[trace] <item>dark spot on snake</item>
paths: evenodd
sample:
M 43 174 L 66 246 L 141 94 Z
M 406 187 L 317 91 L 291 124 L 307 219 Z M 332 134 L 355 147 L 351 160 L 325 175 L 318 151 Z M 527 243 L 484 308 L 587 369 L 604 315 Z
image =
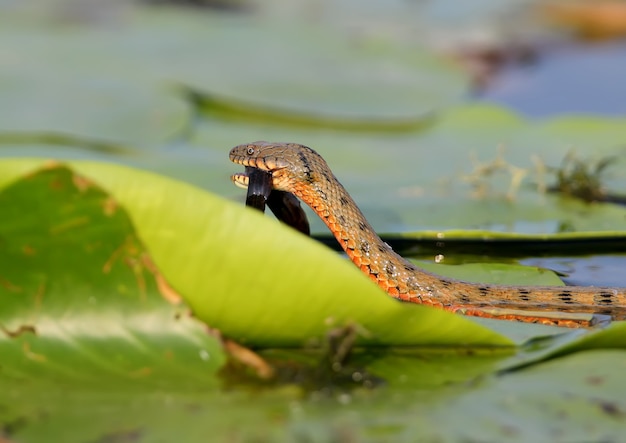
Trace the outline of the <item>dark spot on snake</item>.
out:
M 364 231 L 366 230 L 366 226 L 364 222 L 359 221 L 358 226 L 359 230 Z
M 340 202 L 342 206 L 344 206 L 348 204 L 349 203 L 348 199 L 343 196 L 342 195 L 339 199 Z
M 370 246 L 367 242 L 362 240 L 360 243 L 359 248 L 361 252 L 365 255 L 368 255 L 370 251 Z
M 560 300 L 566 304 L 574 304 L 575 302 L 572 297 L 572 292 L 567 290 L 563 291 L 557 295 Z
M 530 301 L 530 296 L 525 293 L 520 293 L 519 296 L 520 300 L 525 301 Z
M 390 277 L 393 277 L 395 273 L 396 269 L 396 267 L 392 264 L 391 263 L 387 263 L 385 266 L 385 270 L 386 274 Z
M 416 266 L 415 266 L 411 264 L 405 264 L 404 267 L 405 270 L 408 271 L 415 271 L 417 269 Z
M 599 297 L 607 299 L 611 299 L 613 298 L 613 294 L 609 292 L 600 292 L 598 295 Z
M 562 292 L 558 294 L 558 298 L 562 301 L 566 303 L 572 303 L 573 301 L 571 292 L 567 291 L 568 292 Z
M 602 298 L 598 300 L 597 299 L 596 303 L 606 305 L 611 305 L 613 304 L 613 300 L 610 298 Z
M 458 298 L 461 302 L 466 303 L 470 303 L 471 301 L 471 299 L 467 294 L 463 293 L 458 293 Z
M 310 165 L 307 156 L 302 152 L 298 152 L 298 156 L 303 166 L 304 167 L 310 171 Z
M 382 245 L 378 245 L 377 248 L 379 252 L 384 253 L 388 252 L 387 248 L 386 247 Z
M 326 201 L 328 199 L 326 194 L 323 190 L 319 189 L 317 189 L 318 194 L 320 199 Z
M 518 294 L 519 292 L 520 296 L 526 296 L 531 294 L 531 291 L 526 289 L 518 289 Z
M 343 225 L 347 224 L 346 223 L 346 219 L 344 215 L 340 214 L 337 218 L 338 221 Z
M 481 286 L 477 288 L 481 296 L 486 296 L 489 294 L 490 290 L 489 288 L 484 286 Z
M 447 288 L 451 286 L 452 282 L 448 280 L 442 279 L 440 279 L 440 282 L 443 287 Z
M 313 183 L 315 180 L 311 173 L 311 170 L 310 165 L 308 159 L 304 153 L 300 152 L 298 152 L 298 156 L 301 161 L 302 165 L 303 173 L 305 176 L 305 181 L 308 183 Z

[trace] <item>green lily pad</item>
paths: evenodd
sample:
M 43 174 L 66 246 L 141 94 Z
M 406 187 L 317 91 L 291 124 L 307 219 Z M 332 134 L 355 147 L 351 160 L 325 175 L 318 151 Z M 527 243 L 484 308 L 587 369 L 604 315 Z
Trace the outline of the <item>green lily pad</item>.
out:
M 0 222 L 0 327 L 0 346 L 3 357 L 1 376 L 27 380 L 32 377 L 98 383 L 104 378 L 154 384 L 171 377 L 193 378 L 200 384 L 214 383 L 207 374 L 215 373 L 225 360 L 220 344 L 207 334 L 204 325 L 192 318 L 152 262 L 126 213 L 115 200 L 90 180 L 62 166 L 50 165 L 3 187 L 0 198 L 4 216 Z
M 3 67 L 0 77 L 0 91 L 4 98 L 0 111 L 0 132 L 18 133 L 39 132 L 49 132 L 87 137 L 112 142 L 150 146 L 166 141 L 183 128 L 189 117 L 189 107 L 181 97 L 165 92 L 165 85 L 146 81 L 131 71 L 126 73 L 119 72 L 119 60 L 115 60 L 112 53 L 106 61 L 107 50 L 98 39 L 98 33 L 79 29 L 47 28 L 10 25 L 4 16 L 0 34 L 7 48 L 0 61 Z
M 382 431 L 387 439 L 408 436 L 422 440 L 523 441 L 619 441 L 624 431 L 623 412 L 626 408 L 624 397 L 626 391 L 621 380 L 626 359 L 624 351 L 607 350 L 582 353 L 545 363 L 519 372 L 478 379 L 473 383 L 465 385 L 465 392 L 460 392 L 459 386 L 453 386 L 447 393 L 441 390 L 436 398 L 430 398 L 428 404 L 420 404 L 408 395 L 402 396 L 402 383 L 391 406 L 389 398 L 377 400 L 385 404 L 382 409 L 374 405 L 363 406 L 357 419 L 348 423 L 346 431 L 370 437 Z M 306 416 L 310 424 L 327 417 L 308 408 Z M 346 416 L 338 416 L 335 423 L 340 423 Z
M 609 349 L 626 349 L 626 322 L 612 322 L 608 327 L 591 331 L 577 330 L 567 333 L 547 334 L 543 336 L 537 335 L 525 343 L 520 352 L 506 361 L 502 362 L 500 366 L 502 371 L 513 371 L 545 361 L 582 351 Z

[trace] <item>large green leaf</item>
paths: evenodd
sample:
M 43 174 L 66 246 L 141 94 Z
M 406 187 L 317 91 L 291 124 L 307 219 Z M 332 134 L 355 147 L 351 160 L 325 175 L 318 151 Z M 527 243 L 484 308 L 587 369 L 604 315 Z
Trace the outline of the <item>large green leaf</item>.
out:
M 4 187 L 0 193 L 3 216 L 0 222 L 0 352 L 3 356 L 0 374 L 24 380 L 36 377 L 96 383 L 110 378 L 153 384 L 161 383 L 169 378 L 184 377 L 205 385 L 212 380 L 207 375 L 215 372 L 224 360 L 219 344 L 207 334 L 202 324 L 188 315 L 188 310 L 171 298 L 175 296 L 151 263 L 147 251 L 137 236 L 128 215 L 113 198 L 88 179 L 62 166 L 49 165 Z
M 321 340 L 330 329 L 355 324 L 362 330 L 362 341 L 371 344 L 390 345 L 505 346 L 511 344 L 507 340 L 460 317 L 429 308 L 398 303 L 384 294 L 349 263 L 315 242 L 263 217 L 257 213 L 227 202 L 188 185 L 148 173 L 107 164 L 88 162 L 73 162 L 76 172 L 90 177 L 110 192 L 114 202 L 126 210 L 157 266 L 191 306 L 195 315 L 227 336 L 242 342 L 259 346 L 303 345 L 312 340 Z M 31 160 L 0 161 L 0 169 L 5 182 L 18 177 L 26 169 L 40 167 L 43 163 Z M 114 244 L 112 252 L 124 245 Z M 24 205 L 34 205 L 25 198 Z M 9 222 L 16 223 L 14 215 Z
M 461 389 L 457 386 L 439 392 L 436 398 L 430 397 L 426 404 L 414 401 L 414 394 L 403 395 L 411 381 L 412 365 L 404 365 L 400 359 L 395 372 L 399 377 L 395 381 L 399 389 L 393 401 L 387 398 L 373 402 L 358 402 L 359 413 L 346 427 L 364 439 L 375 439 L 379 431 L 387 439 L 403 437 L 408 440 L 475 441 L 621 441 L 624 430 L 623 412 L 626 407 L 625 397 L 626 391 L 622 378 L 626 362 L 624 351 L 597 351 L 571 356 L 513 373 L 479 379 Z M 329 417 L 310 407 L 305 415 L 309 424 L 318 425 Z M 338 416 L 335 423 L 341 423 L 345 416 Z M 385 403 L 383 408 L 377 406 L 378 402 Z

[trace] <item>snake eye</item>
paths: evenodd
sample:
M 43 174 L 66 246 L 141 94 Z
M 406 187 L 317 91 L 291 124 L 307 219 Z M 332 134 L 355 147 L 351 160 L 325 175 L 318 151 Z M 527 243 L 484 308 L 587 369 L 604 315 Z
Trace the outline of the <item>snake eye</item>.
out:
M 247 149 L 247 153 L 248 155 L 252 155 L 256 152 L 255 151 L 253 147 L 248 147 Z

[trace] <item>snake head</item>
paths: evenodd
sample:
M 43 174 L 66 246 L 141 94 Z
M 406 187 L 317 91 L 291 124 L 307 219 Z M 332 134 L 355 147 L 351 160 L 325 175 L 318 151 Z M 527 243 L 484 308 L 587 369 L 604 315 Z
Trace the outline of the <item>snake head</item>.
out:
M 284 157 L 284 146 L 287 144 L 277 143 L 270 143 L 262 141 L 258 141 L 253 143 L 241 144 L 231 149 L 229 157 L 232 162 L 243 165 L 247 167 L 254 167 L 258 169 L 270 172 L 289 166 Z
M 299 144 L 291 143 L 275 143 L 259 141 L 240 145 L 231 149 L 229 157 L 232 162 L 248 167 L 252 167 L 272 173 L 273 189 L 286 191 L 293 193 L 298 184 L 307 183 L 312 184 L 315 180 L 316 172 L 328 167 L 320 155 L 310 148 Z M 246 173 L 233 174 L 233 181 L 237 184 L 244 185 Z

